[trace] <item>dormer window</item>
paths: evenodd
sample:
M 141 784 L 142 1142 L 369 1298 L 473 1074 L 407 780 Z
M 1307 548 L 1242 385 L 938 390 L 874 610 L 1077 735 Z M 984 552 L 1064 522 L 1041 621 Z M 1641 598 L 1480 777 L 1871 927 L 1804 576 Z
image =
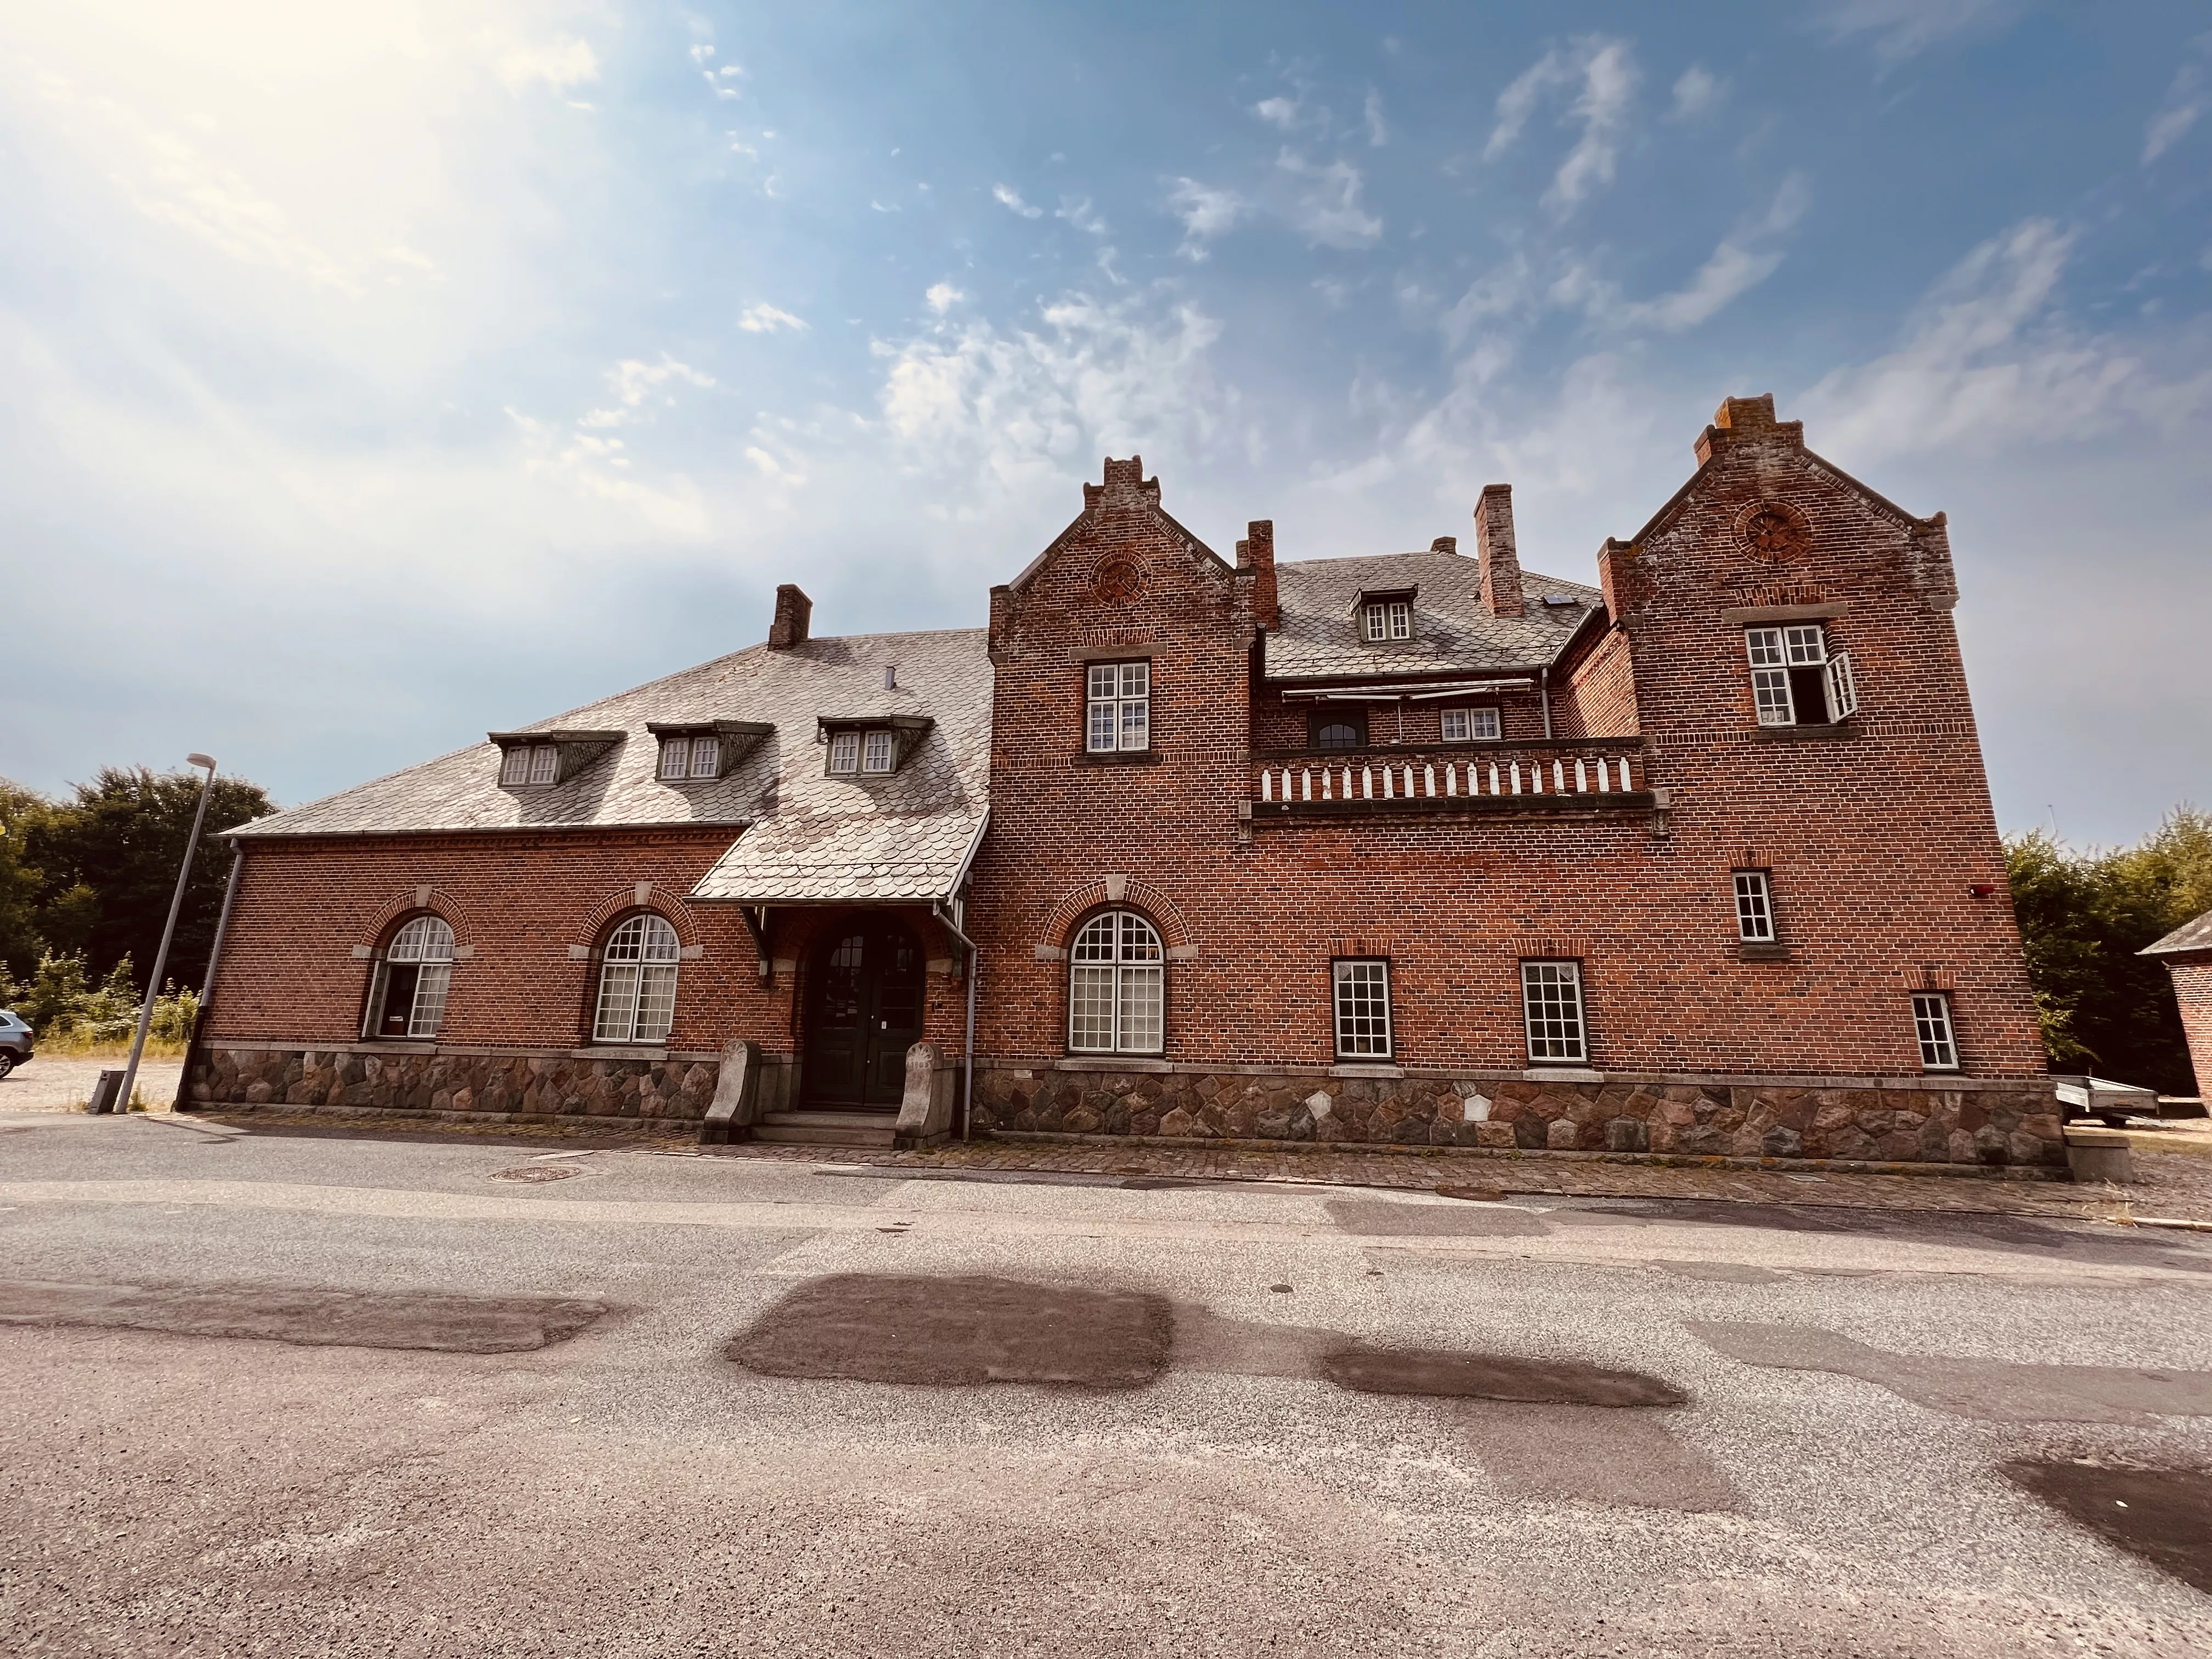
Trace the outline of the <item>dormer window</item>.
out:
M 1409 599 L 1372 600 L 1363 606 L 1364 635 L 1369 643 L 1381 643 L 1409 640 L 1413 631 L 1413 605 Z
M 881 724 L 854 720 L 822 721 L 823 738 L 828 748 L 826 771 L 832 776 L 886 776 L 896 772 L 908 755 L 920 743 L 933 723 L 929 717 L 895 716 Z
M 659 776 L 662 781 L 714 778 L 720 774 L 720 741 L 713 736 L 678 737 L 661 739 Z
M 549 744 L 507 747 L 503 755 L 500 783 L 507 787 L 550 785 L 557 780 L 558 752 L 556 745 Z

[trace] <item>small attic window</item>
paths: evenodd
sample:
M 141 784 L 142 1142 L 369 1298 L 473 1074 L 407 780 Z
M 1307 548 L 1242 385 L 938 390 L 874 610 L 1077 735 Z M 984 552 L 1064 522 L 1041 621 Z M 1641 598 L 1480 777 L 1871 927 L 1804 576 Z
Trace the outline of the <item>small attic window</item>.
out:
M 659 777 L 663 781 L 716 778 L 721 772 L 721 741 L 712 733 L 691 736 L 676 735 L 661 738 Z
M 827 746 L 826 770 L 830 775 L 884 777 L 896 772 L 934 723 L 930 717 L 900 715 L 874 720 L 822 717 L 819 738 Z
M 1410 640 L 1413 633 L 1413 607 L 1410 599 L 1397 599 L 1370 601 L 1362 606 L 1363 637 L 1370 644 Z
M 504 751 L 500 780 L 502 787 L 513 787 L 550 785 L 558 780 L 558 748 L 554 744 L 510 746 Z

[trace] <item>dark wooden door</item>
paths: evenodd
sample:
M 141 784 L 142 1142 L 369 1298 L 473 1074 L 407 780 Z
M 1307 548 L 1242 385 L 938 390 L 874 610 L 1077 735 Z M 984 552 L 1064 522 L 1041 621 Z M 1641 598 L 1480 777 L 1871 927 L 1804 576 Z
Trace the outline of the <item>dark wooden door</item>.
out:
M 896 1111 L 902 1097 L 906 1050 L 921 1036 L 923 963 L 918 945 L 907 930 L 895 922 L 872 921 L 843 928 L 820 948 L 811 978 L 806 1014 L 805 1093 L 811 1104 Z

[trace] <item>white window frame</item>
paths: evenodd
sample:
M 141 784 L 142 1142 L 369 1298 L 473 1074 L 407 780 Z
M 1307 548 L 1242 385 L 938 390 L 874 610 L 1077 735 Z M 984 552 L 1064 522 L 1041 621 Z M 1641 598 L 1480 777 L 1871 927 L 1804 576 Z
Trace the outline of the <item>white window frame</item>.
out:
M 860 770 L 864 775 L 880 775 L 890 774 L 896 769 L 897 744 L 895 733 L 889 728 L 869 728 L 862 731 Z
M 1838 724 L 1857 713 L 1859 706 L 1854 667 L 1848 650 L 1831 653 L 1825 624 L 1817 623 L 1746 627 L 1746 653 L 1751 669 L 1757 722 L 1765 726 L 1802 725 L 1790 678 L 1790 670 L 1810 668 L 1820 671 L 1828 724 Z
M 1413 606 L 1410 599 L 1372 600 L 1363 606 L 1363 635 L 1366 641 L 1371 643 L 1401 642 L 1413 637 Z
M 544 787 L 558 781 L 558 748 L 555 744 L 514 744 L 503 751 L 500 775 L 500 785 L 504 787 Z
M 601 968 L 593 1028 L 593 1042 L 606 1044 L 659 1044 L 665 1042 L 673 1024 L 681 948 L 678 934 L 665 917 L 648 911 L 630 915 L 611 932 L 601 952 Z
M 1150 750 L 1151 661 L 1143 659 L 1087 664 L 1085 679 L 1085 744 L 1086 753 L 1142 752 Z
M 376 963 L 363 1021 L 363 1040 L 380 1037 L 392 964 L 416 964 L 419 970 L 409 1011 L 408 1039 L 434 1037 L 441 1024 L 449 994 L 455 944 L 450 924 L 436 915 L 424 914 L 410 918 L 393 936 Z
M 1856 714 L 1859 705 L 1853 665 L 1849 651 L 1835 653 L 1827 659 L 1825 678 L 1832 720 L 1839 721 Z
M 1923 992 L 1911 995 L 1915 1030 L 1923 1071 L 1953 1073 L 1961 1070 L 1950 996 L 1944 992 Z
M 1747 628 L 1745 632 L 1746 654 L 1750 664 L 1758 724 L 1766 726 L 1794 726 L 1798 722 L 1790 681 L 1782 629 L 1775 627 Z
M 668 735 L 661 739 L 658 780 L 667 782 L 714 778 L 720 775 L 720 739 L 714 734 Z
M 1346 1061 L 1389 1061 L 1395 1055 L 1395 1044 L 1389 961 L 1381 958 L 1338 958 L 1332 962 L 1332 997 L 1336 1057 Z M 1376 1024 L 1379 1005 L 1379 1030 Z
M 1587 1022 L 1579 963 L 1571 960 L 1529 959 L 1520 963 L 1525 1035 L 1531 1065 L 1587 1064 L 1589 1049 Z
M 832 732 L 829 738 L 827 767 L 830 775 L 842 776 L 856 775 L 860 771 L 860 735 L 858 731 L 848 729 Z
M 1440 714 L 1440 739 L 1448 743 L 1498 741 L 1501 735 L 1500 711 L 1493 707 L 1480 707 L 1443 709 Z
M 1156 926 L 1138 912 L 1115 908 L 1091 916 L 1078 932 L 1069 951 L 1067 1042 L 1071 1054 L 1158 1054 L 1164 1050 L 1164 950 Z
M 1772 944 L 1778 940 L 1769 872 L 1755 870 L 1739 870 L 1732 872 L 1740 941 L 1753 944 Z

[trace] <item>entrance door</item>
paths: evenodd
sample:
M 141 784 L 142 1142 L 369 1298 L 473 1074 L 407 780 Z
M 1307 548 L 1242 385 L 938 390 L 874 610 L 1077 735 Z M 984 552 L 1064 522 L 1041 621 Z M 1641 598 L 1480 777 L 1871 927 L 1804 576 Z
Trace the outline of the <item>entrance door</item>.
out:
M 806 1018 L 805 1096 L 812 1104 L 896 1111 L 902 1097 L 906 1050 L 921 1036 L 923 959 L 910 933 L 894 921 L 856 921 L 823 945 L 811 975 Z

